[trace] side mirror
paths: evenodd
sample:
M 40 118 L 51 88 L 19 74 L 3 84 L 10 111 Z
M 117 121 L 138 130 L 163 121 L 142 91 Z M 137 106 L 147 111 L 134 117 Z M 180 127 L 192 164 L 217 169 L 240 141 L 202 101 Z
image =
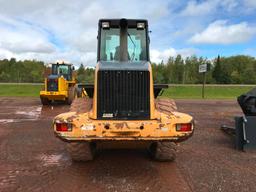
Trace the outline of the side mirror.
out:
M 74 71 L 75 69 L 75 67 L 73 65 L 71 69 Z

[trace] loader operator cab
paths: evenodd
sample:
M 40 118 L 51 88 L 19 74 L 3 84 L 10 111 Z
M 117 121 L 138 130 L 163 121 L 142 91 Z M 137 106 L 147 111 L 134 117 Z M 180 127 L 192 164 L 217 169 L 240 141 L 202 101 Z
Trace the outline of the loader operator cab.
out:
M 98 61 L 117 62 L 134 62 L 149 61 L 148 46 L 149 40 L 148 36 L 147 21 L 145 20 L 130 20 L 123 19 L 119 20 L 100 20 L 99 24 L 98 47 Z
M 72 80 L 72 73 L 74 69 L 74 68 L 71 64 L 67 64 L 63 63 L 62 64 L 56 63 L 57 64 L 52 64 L 52 75 L 61 76 L 62 76 L 67 80 L 69 81 Z
M 154 85 L 151 76 L 152 72 L 149 56 L 149 47 L 148 24 L 147 20 L 137 19 L 100 19 L 98 26 L 98 52 L 97 59 L 98 63 L 96 68 L 97 78 L 97 110 L 94 108 L 93 118 L 102 119 L 148 119 L 155 118 L 155 114 L 152 109 L 154 104 L 150 104 L 150 98 L 154 97 L 156 98 L 163 89 L 168 87 L 168 85 Z M 87 87 L 85 87 L 86 92 L 91 90 Z M 126 103 L 122 101 L 127 101 Z

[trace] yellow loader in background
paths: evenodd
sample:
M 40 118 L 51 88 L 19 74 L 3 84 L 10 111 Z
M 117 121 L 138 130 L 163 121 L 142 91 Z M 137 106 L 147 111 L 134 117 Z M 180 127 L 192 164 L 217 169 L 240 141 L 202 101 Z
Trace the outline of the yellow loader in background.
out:
M 77 84 L 74 73 L 74 66 L 71 64 L 66 63 L 62 62 L 63 63 L 56 62 L 58 63 L 54 63 L 50 64 L 51 66 L 51 70 L 50 75 L 49 75 L 45 78 L 44 87 L 42 91 L 40 91 L 40 95 L 41 103 L 44 105 L 48 105 L 53 101 L 62 101 L 68 104 L 71 104 L 76 95 L 75 85 Z

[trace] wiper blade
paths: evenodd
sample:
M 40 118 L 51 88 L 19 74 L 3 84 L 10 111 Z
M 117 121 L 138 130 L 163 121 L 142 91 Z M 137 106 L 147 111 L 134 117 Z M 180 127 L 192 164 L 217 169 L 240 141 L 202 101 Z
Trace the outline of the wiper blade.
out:
M 135 53 L 136 45 L 132 39 L 128 31 L 127 33 L 129 38 L 133 44 L 134 46 L 132 57 L 131 61 L 132 60 L 133 62 L 135 55 Z

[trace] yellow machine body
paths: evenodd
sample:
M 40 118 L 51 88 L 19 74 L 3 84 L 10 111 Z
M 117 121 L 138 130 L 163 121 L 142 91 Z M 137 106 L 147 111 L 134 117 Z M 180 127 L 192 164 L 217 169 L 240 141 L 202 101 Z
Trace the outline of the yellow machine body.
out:
M 71 104 L 74 97 L 74 86 L 77 84 L 74 73 L 74 68 L 72 64 L 63 63 L 65 62 L 60 63 L 56 62 L 58 63 L 49 64 L 51 65 L 51 69 L 46 67 L 46 71 L 51 74 L 49 74 L 45 75 L 47 76 L 44 81 L 44 86 L 42 90 L 40 92 L 40 98 L 43 105 L 47 105 L 52 101 L 60 100 L 61 101 L 67 101 L 68 104 Z
M 58 91 L 47 91 L 47 83 L 48 80 L 49 79 L 45 78 L 44 85 L 44 90 L 40 91 L 40 97 L 44 97 L 50 100 L 63 100 L 63 101 L 67 99 L 68 97 L 68 88 L 76 85 L 76 81 L 74 80 L 70 81 L 66 80 L 62 75 L 61 77 L 59 77 L 57 81 L 58 81 Z
M 80 141 L 85 140 L 85 141 L 108 140 L 146 140 L 150 141 L 159 140 L 164 140 L 173 141 L 177 142 L 185 140 L 191 136 L 193 132 L 194 128 L 193 118 L 187 114 L 176 112 L 172 112 L 168 113 L 164 112 L 161 112 L 156 109 L 155 103 L 153 86 L 152 69 L 149 64 L 150 80 L 150 108 L 151 114 L 149 120 L 98 120 L 97 117 L 97 81 L 98 67 L 96 67 L 95 75 L 94 92 L 93 100 L 92 105 L 92 109 L 88 112 L 84 113 L 74 112 L 70 112 L 61 114 L 56 117 L 53 122 L 54 131 L 57 137 L 63 140 L 70 141 Z M 177 126 L 184 124 L 191 124 L 192 127 L 190 131 L 181 132 L 176 130 Z M 57 123 L 66 123 L 70 127 L 70 131 L 58 131 L 56 127 Z
M 79 84 L 76 86 L 82 90 L 72 104 L 69 112 L 60 114 L 53 119 L 53 127 L 55 135 L 60 139 L 67 142 L 66 148 L 73 161 L 86 161 L 93 160 L 96 149 L 104 148 L 110 145 L 110 148 L 126 148 L 132 145 L 139 148 L 143 143 L 143 148 L 147 148 L 154 159 L 161 161 L 173 161 L 176 156 L 176 151 L 177 143 L 185 140 L 192 136 L 194 131 L 194 122 L 193 117 L 188 114 L 178 112 L 175 103 L 172 99 L 164 98 L 159 98 L 164 88 L 168 88 L 168 85 L 160 84 L 154 84 L 152 68 L 150 63 L 149 50 L 149 37 L 148 24 L 147 20 L 135 19 L 103 19 L 99 20 L 97 65 L 96 63 L 94 84 Z

